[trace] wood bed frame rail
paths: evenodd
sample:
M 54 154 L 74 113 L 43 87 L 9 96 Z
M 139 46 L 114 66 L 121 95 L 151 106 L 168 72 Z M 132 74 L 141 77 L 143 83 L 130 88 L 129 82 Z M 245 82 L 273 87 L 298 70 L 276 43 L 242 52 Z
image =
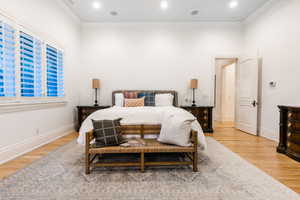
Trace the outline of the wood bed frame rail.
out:
M 144 139 L 144 136 L 148 134 L 160 134 L 161 125 L 122 125 L 122 134 L 127 135 L 139 135 L 141 139 L 145 140 L 146 146 L 130 147 L 113 146 L 109 147 L 95 148 L 92 147 L 91 142 L 94 138 L 92 131 L 86 133 L 85 156 L 85 170 L 86 174 L 90 174 L 91 168 L 98 167 L 102 167 L 139 166 L 141 171 L 144 172 L 146 166 L 158 166 L 181 165 L 192 165 L 194 173 L 198 171 L 197 164 L 198 151 L 197 153 L 198 140 L 197 131 L 191 131 L 191 138 L 192 146 L 188 147 L 184 147 L 160 143 L 155 140 L 157 139 Z M 99 155 L 106 154 L 122 154 L 125 153 L 131 153 L 140 154 L 139 162 L 94 162 L 95 158 Z M 188 160 L 184 159 L 183 161 L 161 161 L 151 162 L 145 161 L 145 153 L 182 153 Z

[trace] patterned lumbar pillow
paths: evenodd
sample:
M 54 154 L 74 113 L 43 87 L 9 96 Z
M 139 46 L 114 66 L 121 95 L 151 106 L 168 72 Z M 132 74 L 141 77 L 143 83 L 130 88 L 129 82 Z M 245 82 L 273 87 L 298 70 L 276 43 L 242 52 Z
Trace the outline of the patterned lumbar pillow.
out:
M 145 106 L 155 106 L 155 93 L 153 92 L 142 92 L 138 94 L 138 98 L 145 97 Z
M 142 107 L 144 106 L 145 98 L 143 97 L 144 98 L 132 99 L 125 99 L 124 102 L 124 107 Z
M 138 92 L 130 92 L 126 91 L 122 94 L 124 94 L 124 98 L 129 99 L 134 99 L 138 98 Z
M 119 118 L 121 119 L 111 120 L 92 120 L 94 129 L 93 134 L 94 132 L 95 142 L 95 147 L 115 146 L 116 146 L 124 142 L 126 142 L 125 141 L 122 136 L 122 134 L 120 122 L 123 119 Z

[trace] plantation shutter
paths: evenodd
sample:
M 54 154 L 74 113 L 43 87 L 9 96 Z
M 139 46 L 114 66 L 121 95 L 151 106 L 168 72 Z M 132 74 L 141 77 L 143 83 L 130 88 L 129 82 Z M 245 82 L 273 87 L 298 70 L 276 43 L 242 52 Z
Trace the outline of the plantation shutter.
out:
M 15 97 L 16 95 L 15 71 L 15 29 L 9 25 L 5 23 L 0 21 L 0 97 Z
M 46 56 L 47 68 L 47 96 L 52 97 L 63 97 L 64 95 L 64 79 L 63 58 L 63 52 L 49 45 L 47 45 L 46 50 L 47 58 Z
M 42 95 L 42 42 L 39 40 L 23 32 L 20 32 L 20 45 L 21 73 L 21 96 L 24 97 L 41 97 Z

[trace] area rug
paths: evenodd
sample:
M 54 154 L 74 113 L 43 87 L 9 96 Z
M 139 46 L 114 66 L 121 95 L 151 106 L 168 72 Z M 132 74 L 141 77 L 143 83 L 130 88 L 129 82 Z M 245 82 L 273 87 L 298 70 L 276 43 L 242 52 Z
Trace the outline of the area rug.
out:
M 299 195 L 238 156 L 212 138 L 207 137 L 208 146 L 208 150 L 199 154 L 198 173 L 193 173 L 190 167 L 147 168 L 145 173 L 141 173 L 138 169 L 126 168 L 100 168 L 89 175 L 85 175 L 84 170 L 84 160 L 83 147 L 79 145 L 74 141 L 62 147 L 26 168 L 7 178 L 0 181 L 0 200 L 67 200 L 97 200 L 111 200 L 116 199 L 125 200 L 178 200 L 176 199 L 193 200 L 197 199 L 206 200 L 299 200 Z

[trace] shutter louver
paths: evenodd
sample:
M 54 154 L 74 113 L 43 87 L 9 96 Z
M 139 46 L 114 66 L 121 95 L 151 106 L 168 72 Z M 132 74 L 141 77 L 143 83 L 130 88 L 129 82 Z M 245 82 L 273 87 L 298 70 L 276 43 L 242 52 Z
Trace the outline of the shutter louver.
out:
M 47 96 L 52 97 L 63 97 L 64 95 L 64 81 L 63 60 L 63 53 L 55 48 L 49 45 L 47 45 L 46 50 L 47 58 L 46 56 L 47 68 Z
M 16 91 L 15 86 L 16 88 L 15 77 L 15 29 L 7 24 L 0 21 L 0 97 L 15 97 L 16 95 Z
M 41 97 L 42 95 L 42 44 L 40 40 L 38 40 L 31 36 L 23 32 L 20 32 L 20 51 L 21 57 L 20 55 L 21 63 L 21 96 L 24 97 Z

